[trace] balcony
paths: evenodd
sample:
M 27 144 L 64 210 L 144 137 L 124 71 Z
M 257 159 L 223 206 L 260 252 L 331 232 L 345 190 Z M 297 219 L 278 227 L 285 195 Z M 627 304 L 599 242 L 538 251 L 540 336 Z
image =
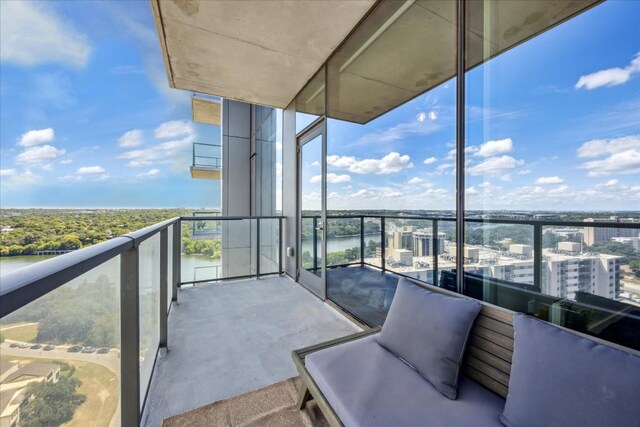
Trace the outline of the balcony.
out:
M 382 324 L 394 296 L 398 277 L 407 276 L 457 292 L 450 234 L 455 221 L 448 217 L 355 215 L 327 217 L 327 245 L 340 238 L 333 231 L 341 227 L 354 231 L 359 244 L 345 261 L 334 256 L 326 257 L 327 304 L 283 274 L 283 217 L 220 217 L 204 213 L 199 216 L 175 218 L 109 241 L 35 264 L 2 277 L 2 323 L 36 324 L 51 337 L 50 348 L 24 348 L 14 338 L 2 343 L 3 358 L 21 369 L 32 363 L 59 363 L 62 377 L 72 367 L 84 380 L 115 382 L 103 398 L 102 412 L 95 416 L 112 425 L 160 425 L 163 419 L 296 376 L 290 351 Z M 491 270 L 473 270 L 486 261 L 484 252 L 474 253 L 472 244 L 465 249 L 470 262 L 464 276 L 464 294 L 634 348 L 639 344 L 624 331 L 638 331 L 638 305 L 603 298 L 574 289 L 575 299 L 539 289 L 543 274 L 553 256 L 541 241 L 545 228 L 560 226 L 554 221 L 513 220 L 469 218 L 467 226 L 479 228 L 499 224 L 533 228 L 532 260 L 517 260 L 512 251 L 529 249 L 524 245 L 514 246 L 507 256 L 519 262 L 533 262 L 533 284 L 491 276 Z M 321 272 L 323 260 L 315 254 L 309 264 L 304 248 L 317 248 L 319 235 L 302 226 L 302 267 Z M 395 247 L 411 243 L 415 256 L 410 264 Z M 14 383 L 2 387 L 3 398 L 13 399 L 20 387 Z M 602 223 L 601 227 L 639 227 L 635 224 L 622 225 Z M 303 219 L 311 225 L 317 225 L 319 217 L 309 216 Z M 83 336 L 92 346 L 76 347 Z
M 190 167 L 191 176 L 195 179 L 202 179 L 217 180 L 221 179 L 222 161 L 220 153 L 221 149 L 221 144 L 210 144 L 194 142 L 192 150 L 192 164 Z

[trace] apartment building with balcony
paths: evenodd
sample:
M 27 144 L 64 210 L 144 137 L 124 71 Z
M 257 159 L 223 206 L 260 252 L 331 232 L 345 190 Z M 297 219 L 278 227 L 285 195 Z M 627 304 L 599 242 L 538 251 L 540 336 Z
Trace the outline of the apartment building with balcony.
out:
M 90 292 L 97 274 L 107 279 L 117 321 L 109 326 L 118 338 L 118 357 L 105 358 L 104 367 L 118 372 L 120 397 L 111 425 L 217 424 L 198 408 L 223 408 L 209 413 L 267 426 L 273 414 L 294 413 L 291 393 L 268 394 L 244 404 L 233 398 L 298 375 L 290 352 L 384 325 L 400 279 L 407 275 L 432 288 L 480 300 L 507 313 L 480 326 L 491 338 L 490 351 L 473 345 L 482 369 L 468 369 L 490 390 L 505 398 L 513 350 L 512 314 L 522 313 L 603 341 L 636 355 L 640 347 L 640 304 L 618 298 L 622 291 L 640 295 L 638 284 L 621 273 L 628 260 L 619 254 L 589 253 L 585 247 L 545 241 L 556 230 L 570 231 L 570 239 L 584 227 L 585 243 L 601 241 L 588 230 L 604 230 L 612 236 L 638 235 L 640 222 L 599 219 L 597 228 L 585 227 L 583 220 L 564 220 L 559 214 L 519 215 L 501 212 L 514 209 L 528 211 L 543 203 L 569 208 L 573 202 L 588 206 L 593 191 L 605 193 L 620 183 L 593 184 L 592 189 L 571 193 L 551 166 L 535 179 L 526 178 L 534 167 L 557 157 L 554 148 L 536 154 L 536 160 L 525 164 L 523 152 L 538 150 L 536 134 L 524 135 L 517 148 L 509 133 L 530 125 L 539 130 L 561 110 L 597 115 L 575 102 L 530 104 L 529 99 L 593 87 L 594 79 L 553 88 L 544 77 L 549 70 L 532 69 L 540 56 L 552 55 L 562 67 L 570 45 L 589 50 L 581 43 L 602 16 L 616 16 L 618 29 L 638 22 L 635 5 L 595 0 L 521 1 L 480 0 L 328 1 L 150 2 L 170 88 L 193 92 L 193 121 L 220 127 L 220 147 L 193 146 L 191 177 L 221 180 L 221 214 L 176 217 L 138 231 L 13 272 L 2 278 L 2 319 L 31 308 L 61 292 Z M 574 137 L 564 129 L 544 138 L 573 142 L 605 137 L 606 142 L 566 149 L 562 154 L 578 152 L 575 168 L 597 179 L 609 173 L 637 177 L 638 171 L 614 162 L 622 149 L 635 150 L 636 139 L 617 141 L 618 133 Z M 182 257 L 184 235 L 220 245 L 220 257 L 200 265 L 187 264 Z M 637 56 L 625 71 L 630 89 L 637 90 Z M 626 114 L 611 128 L 635 131 L 638 125 Z M 518 111 L 503 111 L 500 100 L 522 97 Z M 631 184 L 619 189 L 622 199 L 638 197 L 638 189 Z M 518 87 L 528 77 L 537 87 L 518 93 L 500 86 Z M 526 179 L 531 183 L 512 191 L 501 192 L 509 182 Z M 502 58 L 524 51 L 525 62 L 501 63 Z M 421 150 L 412 157 L 403 153 L 418 144 Z M 406 172 L 401 181 L 389 182 L 394 173 Z M 401 188 L 421 189 L 419 193 L 402 193 Z M 351 187 L 361 175 L 369 179 Z

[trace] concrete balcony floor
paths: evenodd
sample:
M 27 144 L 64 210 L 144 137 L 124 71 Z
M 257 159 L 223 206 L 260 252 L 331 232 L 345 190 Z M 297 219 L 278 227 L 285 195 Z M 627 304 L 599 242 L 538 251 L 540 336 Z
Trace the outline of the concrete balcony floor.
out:
M 161 349 L 155 368 L 142 421 L 143 426 L 160 426 L 164 418 L 274 383 L 297 374 L 290 354 L 292 350 L 353 333 L 361 329 L 287 277 L 274 277 L 255 280 L 245 280 L 188 287 L 179 291 L 179 303 L 172 306 L 168 321 L 168 350 Z

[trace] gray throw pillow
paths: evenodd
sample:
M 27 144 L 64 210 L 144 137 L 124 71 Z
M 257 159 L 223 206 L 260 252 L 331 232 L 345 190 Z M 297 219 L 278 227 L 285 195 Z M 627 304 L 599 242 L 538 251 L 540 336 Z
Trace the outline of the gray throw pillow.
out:
M 464 298 L 453 297 L 430 291 L 404 278 L 401 278 L 387 317 L 378 339 L 379 344 L 408 363 L 437 390 L 449 399 L 456 400 L 459 371 L 470 330 L 481 306 L 477 301 Z
M 640 426 L 640 357 L 591 340 L 522 314 L 515 314 L 514 319 L 514 349 L 508 394 L 504 410 L 500 415 L 500 421 L 508 427 L 559 426 L 601 427 L 606 426 Z

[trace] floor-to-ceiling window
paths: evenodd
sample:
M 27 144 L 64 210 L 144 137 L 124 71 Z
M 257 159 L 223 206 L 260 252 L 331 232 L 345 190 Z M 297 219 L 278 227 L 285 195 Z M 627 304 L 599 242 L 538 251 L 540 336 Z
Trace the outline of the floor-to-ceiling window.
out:
M 382 323 L 394 293 L 398 275 L 404 275 L 632 347 L 639 347 L 640 313 L 640 73 L 640 3 L 627 1 L 425 1 L 380 2 L 339 48 L 296 99 L 298 130 L 326 116 L 327 155 L 314 166 L 326 165 L 326 172 L 299 176 L 302 186 L 318 185 L 320 199 L 326 197 L 326 296 L 370 325 Z M 456 21 L 458 6 L 466 12 L 464 23 Z M 457 31 L 466 36 L 457 41 Z
M 585 10 L 592 2 L 492 1 L 467 2 L 467 60 L 475 67 L 466 73 L 466 135 L 464 284 L 467 295 L 635 348 L 640 348 L 640 253 L 637 248 L 640 229 L 640 33 L 639 29 L 640 3 L 632 1 L 607 1 Z M 621 223 L 616 227 L 592 227 L 593 222 Z
M 381 325 L 394 295 L 399 273 L 434 284 L 438 274 L 435 269 L 438 258 L 455 246 L 455 104 L 456 100 L 455 65 L 455 3 L 435 1 L 382 2 L 345 42 L 327 64 L 327 225 L 327 297 L 371 325 Z M 442 259 L 441 268 L 454 268 L 453 258 L 447 263 Z M 383 270 L 397 274 L 382 274 Z

